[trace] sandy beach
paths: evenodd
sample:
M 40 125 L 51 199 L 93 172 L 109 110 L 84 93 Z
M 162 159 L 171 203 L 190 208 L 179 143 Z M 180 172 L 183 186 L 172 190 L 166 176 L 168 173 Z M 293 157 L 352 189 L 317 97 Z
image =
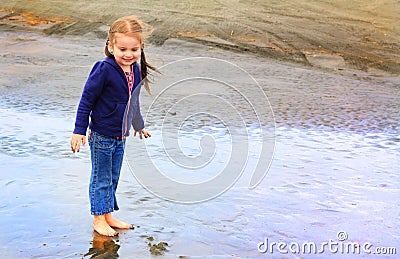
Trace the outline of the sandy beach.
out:
M 359 1 L 339 1 L 333 3 L 314 1 L 218 1 L 184 2 L 143 1 L 126 9 L 128 0 L 112 5 L 103 1 L 60 1 L 51 4 L 45 1 L 1 1 L 0 37 L 2 41 L 0 71 L 0 222 L 4 234 L 0 235 L 0 258 L 324 258 L 331 258 L 338 255 L 348 258 L 397 258 L 400 250 L 400 208 L 399 204 L 400 118 L 399 37 L 396 1 L 376 1 L 370 4 Z M 115 216 L 134 224 L 135 230 L 120 232 L 117 238 L 101 237 L 93 233 L 87 195 L 90 172 L 90 152 L 86 145 L 80 154 L 71 154 L 69 143 L 77 106 L 85 80 L 94 62 L 103 58 L 104 39 L 108 24 L 118 16 L 135 12 L 156 29 L 147 46 L 148 60 L 163 71 L 164 75 L 154 76 L 153 97 L 141 92 L 141 104 L 147 127 L 154 137 L 143 142 L 129 136 L 118 193 L 121 210 Z M 181 190 L 170 190 L 163 180 L 155 178 L 150 187 L 143 185 L 143 175 L 153 164 L 173 180 L 198 184 L 216 177 L 227 168 L 240 175 L 223 193 L 203 202 L 189 204 L 168 201 L 154 194 L 155 187 L 171 196 Z M 314 242 L 318 248 L 329 239 L 342 245 L 359 244 L 359 253 L 348 253 L 326 249 L 321 253 L 282 253 L 265 246 L 266 241 L 301 244 Z M 273 156 L 259 156 L 262 131 L 273 133 Z M 269 166 L 267 174 L 254 189 L 248 188 L 259 161 Z M 238 146 L 240 155 L 230 166 L 227 162 Z M 362 247 L 371 243 L 370 254 Z

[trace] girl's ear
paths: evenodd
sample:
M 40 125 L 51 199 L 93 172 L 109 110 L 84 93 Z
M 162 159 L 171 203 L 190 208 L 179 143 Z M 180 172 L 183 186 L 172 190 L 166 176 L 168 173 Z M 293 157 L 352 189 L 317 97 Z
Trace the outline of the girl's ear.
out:
M 113 55 L 113 46 L 111 42 L 112 41 L 107 41 L 107 48 L 110 54 Z

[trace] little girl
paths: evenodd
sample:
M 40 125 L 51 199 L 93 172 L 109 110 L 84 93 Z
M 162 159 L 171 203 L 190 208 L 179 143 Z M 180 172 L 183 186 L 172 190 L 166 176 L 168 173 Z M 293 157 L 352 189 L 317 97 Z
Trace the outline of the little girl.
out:
M 144 127 L 144 122 L 139 107 L 138 97 L 142 79 L 146 90 L 150 93 L 147 79 L 148 69 L 157 70 L 147 63 L 144 52 L 143 25 L 138 19 L 132 16 L 117 19 L 111 26 L 109 31 L 105 49 L 106 58 L 96 63 L 90 73 L 84 88 L 77 112 L 74 131 L 70 143 L 73 152 L 80 152 L 80 144 L 85 145 L 86 141 L 86 132 L 89 125 L 88 141 L 90 146 L 92 167 L 89 189 L 91 212 L 94 216 L 93 225 L 94 231 L 106 236 L 114 236 L 118 234 L 113 228 L 122 229 L 129 229 L 133 226 L 112 217 L 111 213 L 119 209 L 116 198 L 116 191 L 123 159 L 125 139 L 129 134 L 130 122 L 128 127 L 123 126 L 126 108 L 131 109 L 129 119 L 135 131 L 134 136 L 139 132 L 140 139 L 152 136 Z M 140 57 L 140 68 L 136 62 Z M 89 115 L 91 119 L 89 124 Z

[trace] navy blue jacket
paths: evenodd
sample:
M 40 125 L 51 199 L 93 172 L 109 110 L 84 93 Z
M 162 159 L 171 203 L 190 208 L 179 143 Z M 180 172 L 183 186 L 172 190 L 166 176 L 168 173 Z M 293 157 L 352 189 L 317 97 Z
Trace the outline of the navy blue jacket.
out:
M 74 133 L 77 134 L 85 135 L 88 127 L 93 131 L 106 136 L 110 136 L 119 137 L 124 135 L 123 127 L 123 123 L 127 123 L 129 130 L 131 123 L 136 131 L 140 130 L 144 128 L 144 122 L 140 112 L 139 101 L 139 97 L 141 85 L 141 79 L 140 70 L 136 62 L 133 64 L 134 80 L 134 84 L 130 104 L 131 102 L 129 116 L 126 116 L 126 111 L 129 95 L 128 83 L 124 72 L 113 58 L 106 57 L 104 60 L 96 62 L 91 71 L 84 87 L 81 99 L 78 108 L 76 117 Z M 125 135 L 130 135 L 128 131 Z M 91 119 L 89 124 L 89 115 Z

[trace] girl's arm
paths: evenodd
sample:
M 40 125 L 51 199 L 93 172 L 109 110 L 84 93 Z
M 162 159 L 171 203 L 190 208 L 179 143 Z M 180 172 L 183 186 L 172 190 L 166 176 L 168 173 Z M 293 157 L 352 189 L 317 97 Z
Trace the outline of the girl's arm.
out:
M 76 119 L 75 124 L 75 128 L 73 132 L 74 134 L 85 135 L 89 124 L 89 116 L 95 102 L 100 95 L 103 89 L 105 78 L 105 71 L 104 63 L 100 61 L 95 64 L 91 71 L 87 80 L 85 84 L 77 111 Z
M 131 111 L 135 111 L 133 115 L 132 121 L 132 125 L 134 129 L 134 135 L 135 137 L 138 132 L 139 134 L 139 138 L 143 140 L 143 136 L 146 138 L 151 137 L 151 134 L 145 129 L 144 122 L 143 118 L 140 111 L 140 104 L 139 99 L 140 91 L 140 87 L 136 87 L 132 94 L 131 105 Z M 134 68 L 135 78 L 135 82 L 142 82 L 139 68 L 137 64 L 135 62 Z
M 103 62 L 97 62 L 92 69 L 86 82 L 78 108 L 76 117 L 75 126 L 70 142 L 72 152 L 80 152 L 80 146 L 86 144 L 86 132 L 88 127 L 89 121 L 89 116 L 95 101 L 101 93 L 104 83 L 104 79 Z

